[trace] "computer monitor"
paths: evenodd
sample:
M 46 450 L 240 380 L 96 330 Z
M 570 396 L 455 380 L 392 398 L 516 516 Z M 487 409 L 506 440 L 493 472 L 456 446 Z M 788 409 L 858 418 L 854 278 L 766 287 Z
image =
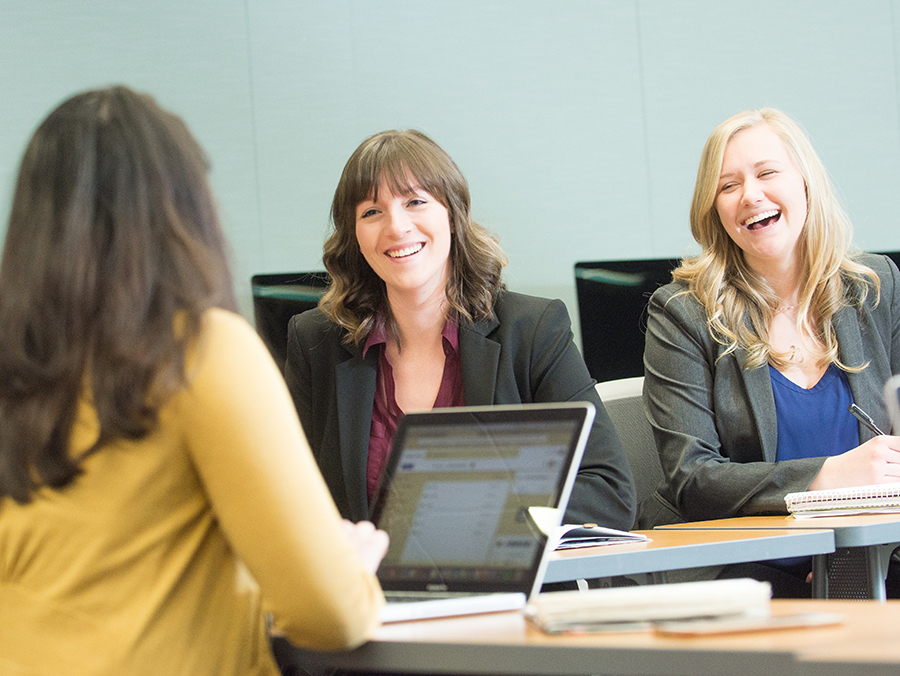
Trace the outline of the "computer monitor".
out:
M 644 375 L 643 360 L 646 326 L 646 307 L 650 297 L 657 288 L 671 281 L 671 271 L 680 264 L 680 259 L 637 259 L 628 260 L 579 262 L 575 264 L 576 290 L 580 317 L 583 355 L 591 375 L 599 382 L 610 380 Z M 900 251 L 876 252 L 890 257 L 900 268 Z
M 646 326 L 646 307 L 650 296 L 658 287 L 671 281 L 671 272 L 681 261 L 677 259 L 639 259 L 628 260 L 579 262 L 575 264 L 576 289 L 580 318 L 583 356 L 591 374 L 598 382 L 644 375 L 643 364 L 644 337 Z
M 310 272 L 306 273 L 282 273 L 253 275 L 251 279 L 255 318 L 257 330 L 279 367 L 283 368 L 286 356 L 287 329 L 290 318 L 297 314 L 316 307 L 319 300 L 324 294 L 330 283 L 330 278 L 326 272 Z

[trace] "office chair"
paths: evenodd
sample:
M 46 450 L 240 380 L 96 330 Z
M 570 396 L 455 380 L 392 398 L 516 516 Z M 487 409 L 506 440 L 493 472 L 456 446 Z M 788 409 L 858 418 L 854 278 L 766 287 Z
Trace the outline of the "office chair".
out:
M 640 376 L 603 382 L 596 385 L 597 391 L 625 448 L 627 458 L 635 482 L 638 505 L 652 496 L 657 486 L 663 481 L 664 475 L 661 467 L 651 426 L 647 420 L 644 412 L 641 395 L 644 377 Z
M 651 426 L 645 416 L 642 400 L 642 390 L 644 378 L 640 376 L 613 380 L 597 383 L 596 390 L 623 444 L 635 484 L 639 514 L 641 504 L 646 500 L 651 499 L 657 486 L 663 481 L 664 475 L 661 467 Z M 667 573 L 662 571 L 657 573 L 627 576 L 637 583 L 662 583 L 667 581 Z

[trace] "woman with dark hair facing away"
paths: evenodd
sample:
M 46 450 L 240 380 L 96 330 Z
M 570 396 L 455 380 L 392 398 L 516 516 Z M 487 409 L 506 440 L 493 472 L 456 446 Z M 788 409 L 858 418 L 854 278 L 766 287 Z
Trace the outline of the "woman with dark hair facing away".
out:
M 635 493 L 623 449 L 573 339 L 564 303 L 506 291 L 500 277 L 506 259 L 495 238 L 471 218 L 468 183 L 448 154 L 422 132 L 405 130 L 380 132 L 361 143 L 345 166 L 332 203 L 333 231 L 325 243 L 323 260 L 333 282 L 316 309 L 293 317 L 289 325 L 286 379 L 317 462 L 344 518 L 366 519 L 398 420 L 404 412 L 442 407 L 542 402 L 591 401 L 598 410 L 564 521 L 594 523 L 629 530 L 634 519 Z
M 900 273 L 888 258 L 850 250 L 850 221 L 836 199 L 824 167 L 803 131 L 783 112 L 767 109 L 742 112 L 724 121 L 711 134 L 702 152 L 690 214 L 692 235 L 702 248 L 700 256 L 685 259 L 674 273 L 674 281 L 655 292 L 650 301 L 645 356 L 644 404 L 654 431 L 665 477 L 650 510 L 643 507 L 639 521 L 644 528 L 668 522 L 786 513 L 785 495 L 790 492 L 900 481 L 900 437 L 876 436 L 847 410 L 854 401 L 885 430 L 890 426 L 881 394 L 886 380 L 900 369 Z M 807 560 L 770 562 L 753 574 L 768 576 L 778 595 L 809 596 Z
M 0 671 L 33 674 L 278 674 L 268 643 L 266 610 L 278 630 L 297 644 L 320 649 L 347 648 L 361 643 L 375 626 L 383 598 L 374 573 L 386 549 L 386 535 L 370 525 L 342 522 L 316 467 L 279 370 L 250 326 L 236 314 L 225 244 L 208 184 L 205 156 L 180 118 L 160 108 L 152 98 L 120 86 L 78 94 L 55 109 L 34 133 L 21 162 L 0 269 L 0 627 Z

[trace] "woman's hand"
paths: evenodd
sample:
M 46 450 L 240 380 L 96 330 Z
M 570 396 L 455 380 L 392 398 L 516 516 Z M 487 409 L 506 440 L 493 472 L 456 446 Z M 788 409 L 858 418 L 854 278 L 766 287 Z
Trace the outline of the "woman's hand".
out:
M 343 524 L 345 532 L 356 550 L 366 570 L 374 574 L 377 570 L 388 549 L 389 539 L 387 532 L 375 528 L 374 524 L 369 521 L 363 521 L 356 523 L 344 519 Z
M 830 457 L 826 460 L 819 473 L 810 485 L 808 490 L 830 489 L 895 482 L 900 481 L 900 436 L 881 435 L 873 438 L 853 449 L 842 454 Z

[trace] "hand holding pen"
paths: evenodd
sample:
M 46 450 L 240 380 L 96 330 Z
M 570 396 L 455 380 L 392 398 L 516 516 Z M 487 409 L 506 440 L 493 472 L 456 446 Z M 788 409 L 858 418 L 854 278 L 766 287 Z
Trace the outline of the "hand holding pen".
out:
M 895 482 L 900 481 L 900 436 L 886 435 L 869 415 L 855 404 L 850 404 L 848 411 L 877 436 L 859 446 L 838 455 L 827 457 L 815 479 L 808 485 L 808 490 L 830 489 Z

